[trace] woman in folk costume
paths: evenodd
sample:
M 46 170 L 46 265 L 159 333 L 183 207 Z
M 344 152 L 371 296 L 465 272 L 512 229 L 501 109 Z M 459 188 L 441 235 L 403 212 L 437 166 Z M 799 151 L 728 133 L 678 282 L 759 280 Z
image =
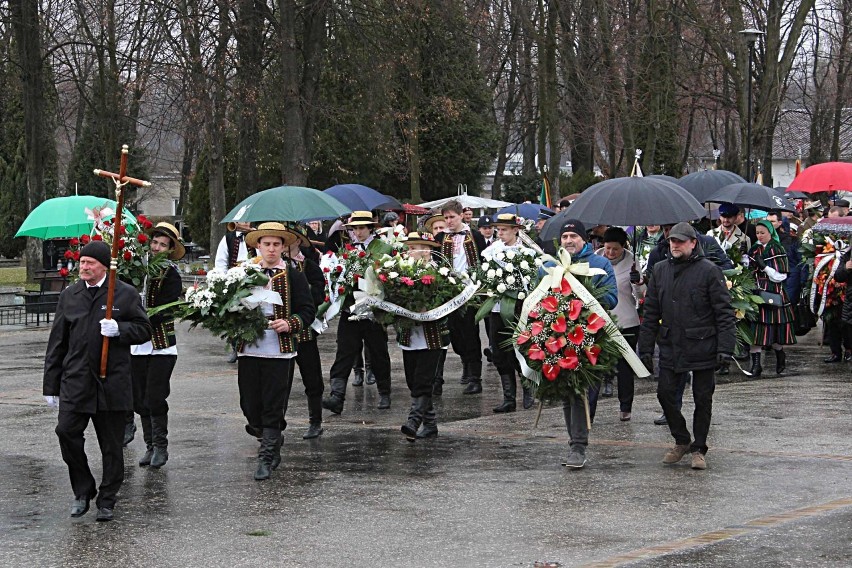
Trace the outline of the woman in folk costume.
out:
M 413 442 L 418 438 L 430 438 L 438 435 L 436 412 L 433 405 L 433 385 L 437 369 L 442 363 L 449 341 L 449 332 L 446 318 L 431 322 L 419 322 L 407 329 L 397 328 L 397 341 L 403 352 L 403 359 L 406 382 L 411 394 L 412 401 L 407 421 L 400 429 L 409 441 Z M 441 246 L 432 239 L 425 236 L 421 237 L 417 232 L 411 232 L 405 240 L 409 257 L 426 263 L 431 262 L 432 251 Z
M 780 374 L 785 370 L 786 358 L 783 346 L 796 343 L 793 327 L 793 310 L 783 284 L 789 269 L 787 255 L 772 224 L 768 221 L 762 220 L 756 223 L 757 242 L 751 247 L 748 253 L 750 269 L 754 271 L 758 293 L 764 292 L 766 302 L 760 305 L 758 318 L 751 322 L 751 329 L 754 336 L 750 350 L 752 365 L 750 371 L 756 378 L 762 374 L 761 355 L 762 348 L 771 346 L 774 351 L 776 360 L 776 373 Z
M 258 455 L 258 466 L 253 478 L 258 481 L 267 479 L 280 463 L 280 451 L 282 440 L 282 431 L 286 426 L 285 415 L 291 386 L 292 370 L 299 334 L 314 320 L 316 311 L 309 285 L 304 275 L 283 260 L 282 255 L 298 237 L 281 223 L 270 222 L 262 224 L 246 236 L 246 244 L 258 250 L 260 257 L 252 259 L 270 278 L 265 288 L 279 293 L 282 303 L 262 302 L 261 308 L 269 320 L 269 327 L 255 344 L 238 344 L 238 380 L 241 408 L 251 428 L 261 433 L 261 442 Z
M 513 326 L 519 315 L 523 302 L 519 300 L 515 306 L 515 321 L 504 321 L 502 316 L 500 303 L 496 303 L 489 315 L 490 323 L 490 342 L 493 346 L 492 359 L 499 373 L 503 394 L 503 402 L 492 410 L 496 413 L 514 412 L 516 408 L 517 378 L 516 373 L 519 369 L 519 364 L 516 358 L 513 345 L 504 345 L 507 339 L 511 338 Z M 514 214 L 500 214 L 492 224 L 496 228 L 498 240 L 484 250 L 482 255 L 484 260 L 491 260 L 497 254 L 508 250 L 521 251 L 532 251 L 520 244 L 519 236 L 522 226 Z M 530 391 L 523 386 L 523 405 L 526 410 L 532 406 L 534 401 Z
M 323 433 L 322 422 L 322 398 L 324 387 L 320 356 L 317 343 L 317 333 L 307 324 L 299 335 L 296 360 L 308 402 L 309 428 L 303 435 L 303 439 L 311 439 L 319 437 Z M 285 256 L 289 258 L 292 266 L 305 275 L 310 288 L 315 307 L 323 303 L 325 295 L 325 281 L 322 270 L 318 265 L 319 256 L 313 247 L 319 243 L 309 239 L 307 230 L 303 226 L 291 223 L 285 223 L 286 228 L 295 234 L 298 240 L 290 244 Z M 291 365 L 290 374 L 291 385 L 295 367 Z
M 133 388 L 134 410 L 141 420 L 146 451 L 138 463 L 142 466 L 161 467 L 167 462 L 168 405 L 166 400 L 170 393 L 170 380 L 177 358 L 177 353 L 174 318 L 167 311 L 149 317 L 153 330 L 152 340 L 143 344 L 131 346 L 131 369 Z M 151 308 L 174 302 L 180 298 L 182 290 L 181 278 L 174 264 L 168 263 L 157 278 L 146 277 L 144 297 L 146 307 Z M 175 227 L 169 223 L 163 222 L 148 230 L 151 250 L 154 255 L 168 251 L 169 261 L 180 260 L 185 254 L 185 248 Z

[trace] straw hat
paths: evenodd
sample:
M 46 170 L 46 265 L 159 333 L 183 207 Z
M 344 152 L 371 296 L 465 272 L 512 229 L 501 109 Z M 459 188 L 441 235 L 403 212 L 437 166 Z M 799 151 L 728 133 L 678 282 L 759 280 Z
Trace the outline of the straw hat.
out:
M 436 248 L 441 247 L 439 243 L 435 241 L 431 234 L 427 233 L 421 234 L 417 232 L 410 232 L 405 239 L 402 239 L 402 242 L 407 245 L 422 245 Z
M 375 226 L 376 224 L 370 211 L 353 211 L 353 212 L 345 226 L 349 227 L 362 226 Z
M 444 216 L 439 213 L 438 214 L 434 214 L 430 216 L 423 221 L 423 226 L 426 230 L 426 231 L 430 233 L 434 233 L 432 226 L 434 222 L 439 220 L 444 221 Z
M 167 237 L 172 241 L 173 247 L 168 258 L 171 260 L 181 260 L 185 255 L 185 248 L 179 235 L 177 228 L 172 224 L 165 222 L 161 222 L 145 231 L 152 236 L 159 234 Z
M 513 228 L 521 228 L 522 226 L 518 221 L 517 216 L 511 213 L 503 213 L 498 215 L 497 215 L 496 219 L 492 221 L 491 225 L 495 227 L 503 226 Z
M 292 231 L 287 229 L 284 224 L 277 222 L 267 222 L 259 225 L 257 229 L 248 233 L 245 238 L 245 243 L 247 247 L 256 248 L 259 240 L 263 237 L 270 236 L 280 237 L 284 241 L 284 245 L 288 246 L 298 240 L 298 236 Z

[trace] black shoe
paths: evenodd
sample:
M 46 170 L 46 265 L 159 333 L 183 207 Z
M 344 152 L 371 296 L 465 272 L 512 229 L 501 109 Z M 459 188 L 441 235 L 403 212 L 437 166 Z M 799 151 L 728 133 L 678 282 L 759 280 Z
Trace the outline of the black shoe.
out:
M 534 398 L 532 394 L 531 390 L 524 386 L 522 390 L 523 392 L 523 409 L 530 409 L 534 404 Z
M 844 361 L 848 362 L 851 361 L 852 361 L 852 351 L 848 350 L 844 352 Z
M 509 401 L 505 400 L 498 406 L 493 408 L 492 411 L 495 413 L 507 413 L 516 411 L 516 401 Z
M 322 399 L 322 407 L 336 414 L 341 414 L 344 406 L 344 401 L 341 399 L 333 395 L 331 395 Z
M 757 352 L 755 353 L 751 353 L 751 357 L 752 365 L 749 371 L 754 378 L 762 376 L 762 369 L 761 360 L 762 352 Z
M 488 347 L 486 347 L 483 351 L 483 353 L 489 363 L 493 362 L 492 361 L 492 350 Z
M 254 475 L 254 479 L 257 481 L 260 481 L 269 479 L 271 475 L 271 465 L 262 460 L 258 460 L 258 466 Z
M 401 427 L 401 431 L 404 435 L 407 441 L 414 442 L 418 436 L 417 437 L 418 429 L 419 425 L 416 420 L 410 419 Z
M 168 460 L 168 450 L 164 447 L 154 447 L 153 454 L 150 463 L 150 467 L 158 469 L 164 465 L 165 465 Z
M 86 497 L 82 498 L 73 500 L 70 510 L 70 516 L 74 518 L 78 518 L 85 514 L 89 510 L 90 506 L 90 497 Z
M 776 373 L 780 375 L 785 371 L 786 367 L 786 354 L 783 349 L 775 350 L 776 362 Z
M 420 428 L 416 435 L 416 438 L 421 439 L 436 437 L 438 433 L 437 425 L 428 425 L 424 423 Z
M 99 508 L 97 514 L 96 521 L 101 522 L 105 522 L 112 521 L 114 517 L 113 509 L 104 507 L 105 508 Z
M 262 438 L 262 429 L 249 425 L 251 424 L 246 424 L 245 429 L 248 434 L 258 439 Z
M 664 413 L 657 418 L 653 421 L 655 425 L 667 425 L 667 420 Z
M 316 424 L 310 423 L 307 431 L 302 435 L 303 439 L 312 439 L 317 438 L 323 433 L 323 429 L 321 424 Z
M 364 371 L 361 369 L 356 369 L 354 372 L 354 378 L 351 384 L 356 387 L 360 387 L 363 386 L 364 380 Z
M 433 388 L 432 393 L 433 397 L 438 397 L 442 396 L 443 390 L 443 378 L 436 378 L 433 384 Z
M 142 467 L 150 465 L 153 454 L 154 453 L 153 448 L 148 448 L 141 459 L 139 460 L 138 465 Z
M 368 385 L 372 385 L 376 384 L 376 379 L 375 375 L 372 370 L 373 369 L 367 369 L 366 372 L 366 384 Z
M 389 409 L 391 406 L 390 394 L 380 394 L 380 398 L 376 408 L 380 409 Z
M 482 393 L 482 388 L 481 379 L 473 377 L 470 377 L 469 381 L 466 387 L 462 394 L 477 394 Z
M 722 376 L 729 375 L 730 371 L 730 364 L 727 362 L 720 364 L 716 373 L 718 375 Z
M 123 446 L 126 447 L 134 439 L 137 428 L 135 422 L 130 422 L 125 425 L 124 435 L 123 440 Z
M 613 397 L 613 384 L 609 381 L 605 381 L 603 385 L 601 396 L 607 398 Z
M 841 362 L 842 358 L 839 354 L 833 354 L 828 357 L 824 359 L 824 363 L 836 363 Z

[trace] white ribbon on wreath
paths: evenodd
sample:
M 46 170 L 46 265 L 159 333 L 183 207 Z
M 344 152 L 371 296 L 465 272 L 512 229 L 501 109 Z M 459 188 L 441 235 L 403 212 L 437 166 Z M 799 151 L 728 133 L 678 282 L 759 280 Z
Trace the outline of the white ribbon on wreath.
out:
M 835 249 L 831 252 L 818 254 L 816 257 L 816 266 L 812 282 L 809 305 L 812 311 L 817 317 L 821 317 L 825 308 L 828 295 L 826 291 L 828 287 L 828 283 L 834 278 L 836 272 L 840 265 L 840 259 L 849 249 L 851 246 L 841 239 L 833 240 L 828 235 L 825 241 Z M 821 294 L 820 305 L 817 307 L 815 302 L 818 291 L 818 285 L 817 281 L 818 277 L 826 267 L 828 265 L 828 275 L 825 281 L 822 296 Z

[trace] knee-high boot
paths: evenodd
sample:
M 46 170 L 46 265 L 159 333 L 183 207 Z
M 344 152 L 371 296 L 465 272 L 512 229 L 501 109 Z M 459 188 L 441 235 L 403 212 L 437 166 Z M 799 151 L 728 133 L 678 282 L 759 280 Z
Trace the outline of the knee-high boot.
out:
M 418 397 L 412 397 L 412 400 L 407 422 L 400 428 L 408 441 L 413 442 L 416 440 L 418 430 L 423 422 L 426 414 L 431 403 L 431 396 L 420 396 Z
M 438 365 L 433 383 L 433 389 L 432 393 L 434 397 L 442 396 L 444 380 L 443 376 L 444 374 L 444 368 L 447 350 L 442 349 L 441 352 Z
M 152 424 L 150 416 L 140 416 L 143 433 L 143 439 L 146 445 L 146 452 L 140 460 L 139 462 L 139 466 L 146 466 L 150 465 L 153 454 L 153 445 Z
M 280 450 L 282 441 L 281 430 L 276 428 L 264 428 L 260 446 L 258 453 L 258 464 L 257 469 L 254 475 L 254 479 L 259 481 L 269 479 L 271 472 L 280 462 Z
M 493 409 L 493 413 L 499 413 L 514 412 L 516 409 L 516 392 L 517 388 L 515 375 L 513 373 L 500 375 L 500 379 L 503 391 L 503 403 Z
M 150 462 L 150 466 L 156 468 L 162 467 L 167 461 L 169 456 L 167 449 L 168 444 L 167 439 L 168 431 L 167 427 L 168 423 L 167 415 L 162 415 L 158 416 L 151 416 L 153 454 Z
M 750 371 L 753 377 L 760 377 L 762 373 L 761 358 L 761 352 L 750 353 L 752 364 Z
M 423 415 L 422 424 L 416 435 L 418 439 L 428 438 L 437 436 L 438 432 L 437 423 L 437 416 L 431 398 L 427 397 L 429 401 L 425 403 L 426 409 Z
M 781 349 L 774 350 L 776 358 L 776 373 L 781 374 L 785 371 L 786 367 L 786 354 L 782 347 Z
M 323 433 L 322 422 L 322 397 L 319 395 L 308 396 L 309 428 L 303 435 L 303 439 L 311 439 L 319 437 Z
M 330 381 L 331 390 L 330 395 L 322 399 L 322 407 L 327 409 L 336 414 L 341 414 L 344 406 L 346 386 L 348 380 L 340 378 L 331 378 Z

